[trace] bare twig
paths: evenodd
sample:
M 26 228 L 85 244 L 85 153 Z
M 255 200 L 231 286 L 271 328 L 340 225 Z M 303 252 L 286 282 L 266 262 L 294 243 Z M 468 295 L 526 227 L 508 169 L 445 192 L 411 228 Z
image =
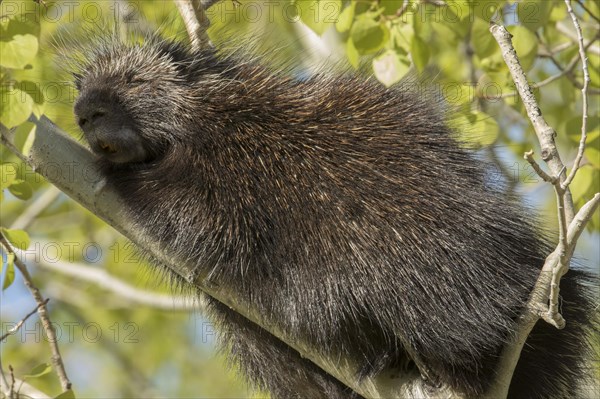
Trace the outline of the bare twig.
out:
M 547 59 L 548 57 L 560 71 L 560 72 L 545 79 L 539 82 L 530 84 L 532 89 L 537 89 L 545 86 L 563 77 L 567 77 L 573 84 L 576 88 L 582 89 L 583 85 L 579 82 L 578 82 L 573 74 L 575 68 L 581 59 L 579 54 L 573 57 L 564 68 L 554 56 L 555 52 L 544 55 Z M 513 97 L 519 95 L 518 91 L 511 92 L 492 97 L 485 97 L 489 100 L 493 100 Z M 594 41 L 589 41 L 584 48 L 586 52 Z M 600 90 L 591 90 L 588 87 L 587 90 L 594 94 L 600 93 Z M 570 47 L 573 43 L 567 43 Z
M 177 0 L 175 1 L 183 20 L 191 42 L 192 48 L 196 50 L 202 49 L 208 47 L 213 47 L 207 34 L 207 30 L 210 25 L 210 21 L 206 15 L 204 6 L 200 0 Z M 215 3 L 214 1 L 209 6 Z
M 579 168 L 582 157 L 583 158 L 587 136 L 588 103 L 587 91 L 590 80 L 582 30 L 571 6 L 571 0 L 565 0 L 568 12 L 573 22 L 577 34 L 579 46 L 579 57 L 581 58 L 583 74 L 582 103 L 582 110 L 583 114 L 582 119 L 581 137 L 579 143 L 578 152 L 571 171 L 568 176 L 562 184 L 563 189 L 567 188 L 574 178 Z
M 18 378 L 14 378 L 14 383 L 18 388 L 15 393 L 16 398 L 39 399 L 51 399 L 51 396 L 50 396 L 34 387 L 30 384 L 25 381 Z M 8 398 L 11 398 L 8 393 L 9 391 L 8 389 L 4 392 Z
M 46 298 L 43 302 L 43 303 L 37 305 L 36 308 L 29 313 L 17 323 L 14 327 L 10 328 L 7 332 L 0 337 L 0 342 L 2 341 L 9 336 L 16 333 L 23 325 L 29 317 L 30 317 L 37 312 L 41 306 L 45 306 L 48 302 L 50 298 Z
M 13 365 L 9 365 L 9 371 L 11 380 L 10 384 L 9 395 L 11 399 L 15 398 L 16 397 L 15 384 L 16 380 L 14 374 L 14 370 L 12 366 Z
M 403 4 L 400 9 L 397 10 L 395 14 L 396 17 L 401 17 L 408 9 L 410 5 L 410 0 L 404 0 Z
M 562 21 L 556 24 L 556 29 L 577 44 L 578 40 L 577 34 L 570 29 L 569 29 Z M 589 45 L 589 51 L 594 54 L 600 55 L 600 46 L 591 46 L 591 42 L 595 41 L 597 38 L 591 38 L 590 40 L 584 43 L 587 48 Z
M 39 290 L 34 284 L 25 264 L 21 262 L 20 258 L 15 257 L 14 265 L 19 269 L 25 283 L 38 305 L 38 313 L 46 334 L 52 352 L 51 361 L 58 376 L 63 391 L 68 391 L 71 387 L 71 383 L 68 379 L 58 345 L 58 341 L 56 335 L 55 330 L 48 315 L 48 312 L 45 303 L 46 301 L 41 294 Z M 14 249 L 5 237 L 0 233 L 0 244 L 7 253 L 14 253 Z
M 600 23 L 600 19 L 598 16 L 594 15 L 592 11 L 588 8 L 587 7 L 583 1 L 579 0 L 577 0 L 577 3 L 581 6 L 584 11 L 588 13 L 588 15 L 599 23 Z
M 527 160 L 534 170 L 543 180 L 552 184 L 555 184 L 556 180 L 556 177 L 548 175 L 539 165 L 535 160 L 533 156 L 535 151 L 531 150 L 524 154 L 524 159 Z
M 55 186 L 50 186 L 13 222 L 10 228 L 13 229 L 26 229 L 31 224 L 34 219 L 56 200 L 61 193 Z
M 65 275 L 73 277 L 79 280 L 89 282 L 114 293 L 134 303 L 165 310 L 174 311 L 179 310 L 183 311 L 202 310 L 206 305 L 202 302 L 194 301 L 186 297 L 179 297 L 157 293 L 136 288 L 111 275 L 104 270 L 90 267 L 80 264 L 68 262 L 47 262 L 42 259 L 35 264 L 42 268 Z

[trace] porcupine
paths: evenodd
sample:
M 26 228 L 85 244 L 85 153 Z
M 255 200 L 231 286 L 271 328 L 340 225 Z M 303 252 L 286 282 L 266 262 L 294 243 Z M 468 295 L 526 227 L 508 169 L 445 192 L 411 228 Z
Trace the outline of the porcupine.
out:
M 128 216 L 172 253 L 189 260 L 213 282 L 235 293 L 288 335 L 299 339 L 325 355 L 342 354 L 360 364 L 359 378 L 389 369 L 416 370 L 415 353 L 429 372 L 420 392 L 442 384 L 471 397 L 477 397 L 490 385 L 503 343 L 509 340 L 550 248 L 537 231 L 535 217 L 517 200 L 485 184 L 485 166 L 460 144 L 437 103 L 403 85 L 387 89 L 373 80 L 350 74 L 318 74 L 302 79 L 244 59 L 243 52 L 225 56 L 214 50 L 193 50 L 183 44 L 149 35 L 142 44 L 124 44 L 111 36 L 89 49 L 75 77 L 79 94 L 75 106 L 76 119 L 107 176 L 126 201 Z M 562 308 L 568 324 L 562 331 L 540 321 L 528 339 L 510 386 L 511 398 L 571 397 L 583 379 L 593 326 L 587 274 L 572 269 L 561 282 Z M 307 397 L 347 398 L 359 396 L 272 335 L 215 300 L 208 298 L 211 316 L 221 325 L 223 344 L 254 386 L 268 390 L 276 398 Z

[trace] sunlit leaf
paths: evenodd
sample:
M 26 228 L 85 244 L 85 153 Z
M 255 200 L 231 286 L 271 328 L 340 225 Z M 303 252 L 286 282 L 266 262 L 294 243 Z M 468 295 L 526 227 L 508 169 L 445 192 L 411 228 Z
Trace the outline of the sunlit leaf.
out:
M 298 0 L 294 3 L 298 8 L 299 16 L 302 21 L 315 32 L 320 35 L 331 25 L 337 22 L 342 8 L 342 0 Z
M 375 20 L 369 15 L 362 15 L 356 19 L 352 27 L 350 34 L 354 45 L 359 54 L 369 54 L 374 53 L 381 49 L 386 43 L 389 37 L 389 30 L 385 25 Z
M 415 66 L 419 72 L 423 71 L 428 63 L 430 55 L 428 45 L 418 36 L 414 34 L 411 46 L 411 54 L 412 60 Z
M 17 170 L 15 165 L 11 163 L 6 163 L 4 164 L 0 164 L 0 190 L 8 187 L 16 180 L 17 174 Z
M 388 87 L 399 81 L 404 76 L 405 76 L 409 69 L 408 59 L 404 56 L 402 56 L 392 50 L 388 50 L 383 54 L 373 60 L 373 67 L 374 73 L 378 80 Z
M 489 23 L 479 18 L 475 18 L 472 28 L 471 37 L 471 42 L 474 52 L 481 58 L 488 57 L 496 51 L 499 51 L 499 46 L 489 30 Z
M 48 363 L 43 363 L 36 366 L 28 373 L 23 376 L 26 378 L 37 378 L 45 375 L 51 372 L 52 368 L 50 364 Z
M 336 29 L 340 32 L 344 32 L 349 31 L 351 27 L 354 19 L 354 15 L 355 7 L 356 3 L 353 2 L 345 8 L 341 13 L 336 24 Z
M 2 289 L 3 290 L 7 289 L 14 281 L 15 277 L 14 262 L 15 258 L 15 254 L 13 253 L 8 253 L 7 256 L 6 268 L 6 272 L 4 274 L 4 279 Z
M 18 89 L 14 88 L 0 87 L 0 122 L 9 128 L 16 126 L 26 121 L 32 113 L 34 102 L 30 95 Z
M 359 65 L 359 62 L 360 56 L 353 43 L 352 39 L 348 39 L 348 40 L 346 44 L 346 54 L 350 64 L 356 69 Z
M 520 26 L 512 26 L 507 28 L 509 32 L 513 35 L 513 44 L 519 58 L 521 64 L 524 70 L 527 71 L 532 67 L 537 55 L 538 45 L 538 38 L 529 30 Z
M 9 242 L 12 245 L 16 248 L 23 250 L 25 250 L 29 247 L 30 243 L 30 238 L 26 231 L 14 229 L 1 228 L 0 230 L 4 236 Z
M 12 37 L 10 41 L 0 41 L 0 54 L 3 54 L 0 58 L 0 65 L 7 68 L 21 69 L 31 62 L 38 50 L 38 40 L 36 36 L 29 34 L 23 35 L 16 35 Z
M 28 200 L 32 195 L 32 189 L 28 182 L 18 179 L 13 182 L 13 184 L 8 187 L 9 191 L 16 197 L 22 200 Z

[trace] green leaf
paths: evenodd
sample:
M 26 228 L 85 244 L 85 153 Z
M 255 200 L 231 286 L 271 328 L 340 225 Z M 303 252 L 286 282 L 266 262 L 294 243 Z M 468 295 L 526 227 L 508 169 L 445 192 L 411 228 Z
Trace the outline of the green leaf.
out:
M 398 10 L 401 9 L 404 4 L 404 0 L 386 0 L 380 2 L 381 8 L 382 6 L 384 10 L 383 14 L 386 15 L 395 15 Z M 409 3 L 409 7 L 412 6 L 417 7 L 415 6 L 410 4 Z
M 471 0 L 469 1 L 472 5 L 472 16 L 483 20 L 489 23 L 492 18 L 499 12 L 502 12 L 502 5 L 506 2 L 503 0 Z M 454 3 L 460 3 L 465 1 L 458 1 Z
M 76 399 L 76 397 L 73 390 L 69 389 L 69 390 L 63 392 L 55 397 L 55 399 Z
M 374 73 L 378 80 L 388 87 L 399 81 L 404 76 L 405 76 L 409 69 L 409 64 L 408 59 L 392 50 L 388 50 L 383 54 L 373 60 L 373 67 Z
M 387 42 L 389 38 L 389 29 L 383 24 L 374 20 L 370 14 L 365 14 L 356 19 L 353 25 L 350 33 L 353 43 L 359 54 L 369 54 L 374 53 L 381 49 Z
M 597 146 L 586 146 L 584 153 L 586 158 L 591 165 L 597 168 L 600 168 L 600 151 Z
M 341 0 L 298 0 L 293 3 L 298 7 L 300 19 L 309 27 L 318 34 L 321 35 L 329 26 L 337 21 L 342 8 L 342 4 Z
M 600 128 L 597 128 L 587 133 L 586 147 L 584 153 L 585 157 L 591 165 L 597 168 L 600 168 Z
M 415 35 L 415 31 L 413 25 L 409 23 L 400 23 L 393 26 L 390 30 L 390 34 L 391 40 L 393 45 L 407 53 L 411 52 L 411 47 L 413 39 Z
M 521 64 L 524 70 L 527 71 L 532 67 L 537 56 L 538 48 L 538 41 L 536 36 L 529 30 L 521 26 L 511 26 L 506 29 L 513 35 L 513 44 L 519 58 Z
M 456 15 L 461 21 L 468 18 L 472 18 L 472 9 L 468 1 L 456 1 L 449 3 L 448 11 L 453 13 L 452 19 Z
M 7 163 L 3 164 L 0 164 L 0 190 L 8 187 L 13 184 L 16 179 L 17 175 L 17 169 L 15 165 L 11 163 Z
M 475 18 L 472 28 L 471 39 L 471 43 L 474 51 L 477 56 L 482 59 L 491 55 L 495 52 L 499 51 L 499 47 L 489 30 L 489 23 L 479 18 Z
M 0 10 L 0 14 L 6 13 L 7 18 L 0 19 L 0 32 L 3 41 L 7 41 L 16 35 L 21 35 L 30 34 L 34 36 L 39 37 L 41 31 L 39 13 L 33 12 L 26 7 L 19 7 L 19 12 L 12 14 L 17 10 L 8 11 L 4 7 Z
M 590 82 L 591 86 L 596 87 L 600 87 L 600 56 L 590 52 L 587 53 L 588 59 L 588 69 L 590 77 Z
M 553 1 L 547 0 L 528 0 L 521 3 L 517 6 L 517 13 L 520 25 L 534 32 L 539 28 L 547 24 L 551 16 L 552 10 L 554 6 Z M 562 4 L 557 8 L 566 9 L 563 4 Z
M 30 244 L 30 238 L 26 231 L 21 230 L 1 228 L 0 230 L 4 236 L 14 247 L 22 250 L 26 250 Z
M 360 56 L 354 45 L 354 44 L 351 38 L 348 40 L 346 44 L 346 54 L 348 58 L 350 64 L 356 69 L 358 69 Z
M 28 182 L 18 179 L 13 182 L 13 184 L 8 187 L 9 191 L 16 197 L 22 200 L 27 200 L 31 198 L 32 194 L 32 189 Z
M 351 27 L 354 19 L 355 11 L 355 7 L 356 3 L 353 2 L 342 11 L 336 24 L 336 29 L 340 32 L 344 32 L 349 31 Z
M 52 368 L 50 364 L 46 363 L 43 363 L 36 366 L 27 374 L 22 377 L 29 378 L 37 378 L 47 374 L 51 372 Z
M 25 155 L 29 155 L 29 153 L 35 139 L 36 127 L 35 123 L 29 122 L 24 122 L 17 127 L 14 132 L 14 143 L 16 148 L 20 149 L 21 153 Z
M 14 88 L 12 89 L 4 87 L 0 87 L 0 122 L 9 128 L 16 126 L 26 121 L 32 113 L 34 102 L 30 95 L 18 89 Z
M 430 55 L 428 46 L 418 35 L 414 35 L 411 45 L 411 54 L 412 60 L 415 66 L 420 73 L 424 70 L 428 63 Z
M 39 105 L 43 104 L 45 99 L 43 93 L 40 89 L 40 85 L 28 80 L 23 80 L 16 85 L 17 88 L 24 92 L 28 93 L 32 98 L 35 104 Z
M 481 147 L 489 146 L 495 142 L 499 133 L 499 128 L 497 122 L 489 115 L 479 111 L 474 111 L 459 120 L 460 124 L 465 124 L 463 130 L 459 130 L 461 133 L 461 139 L 472 146 L 474 144 Z
M 15 275 L 14 264 L 15 254 L 13 253 L 8 253 L 7 255 L 6 272 L 4 276 L 4 279 L 2 289 L 3 291 L 9 287 L 14 281 L 15 279 Z
M 591 197 L 591 194 L 587 192 L 593 187 L 594 177 L 594 168 L 589 165 L 582 165 L 578 170 L 575 178 L 569 187 L 571 191 L 574 200 L 577 201 L 581 199 L 590 199 L 586 197 Z
M 29 34 L 23 35 L 16 35 L 12 37 L 12 40 L 8 41 L 0 41 L 0 53 L 2 56 L 0 59 L 0 65 L 7 68 L 18 69 L 22 69 L 33 60 L 38 50 L 38 40 L 36 36 Z

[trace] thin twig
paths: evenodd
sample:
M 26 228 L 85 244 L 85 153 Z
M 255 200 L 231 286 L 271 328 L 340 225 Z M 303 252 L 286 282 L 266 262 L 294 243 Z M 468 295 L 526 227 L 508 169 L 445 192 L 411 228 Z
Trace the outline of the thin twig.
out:
M 22 230 L 27 228 L 40 213 L 41 213 L 56 200 L 61 193 L 62 192 L 55 187 L 50 185 L 22 214 L 12 223 L 10 229 L 15 229 Z
M 583 87 L 579 87 L 579 82 L 575 78 L 572 73 L 579 62 L 581 58 L 579 54 L 573 57 L 565 67 L 562 66 L 554 56 L 554 53 L 545 55 L 545 57 L 550 59 L 560 71 L 559 73 L 551 76 L 539 82 L 530 84 L 532 89 L 537 89 L 545 86 L 565 76 L 577 87 L 581 89 Z M 501 99 L 513 97 L 519 95 L 519 91 L 512 91 L 514 92 L 506 93 L 492 97 L 485 97 L 486 99 L 491 100 Z M 591 41 L 587 43 L 585 48 L 586 52 L 593 42 Z M 572 46 L 572 43 L 568 44 Z
M 541 35 L 537 34 L 538 40 L 539 38 L 543 47 L 539 50 L 538 56 L 543 58 L 547 58 L 551 56 L 554 56 L 561 52 L 566 50 L 575 45 L 575 43 L 568 41 L 570 42 L 561 43 L 550 49 L 547 44 L 543 43 L 541 39 Z
M 556 132 L 545 120 L 533 93 L 533 90 L 527 80 L 511 41 L 511 34 L 502 26 L 493 23 L 490 29 L 491 32 L 500 46 L 502 54 L 521 97 L 528 116 L 533 126 L 541 147 L 541 154 L 542 158 L 548 165 L 552 174 L 562 181 L 566 178 L 564 165 L 557 150 L 555 142 Z M 565 196 L 565 203 L 566 219 L 569 224 L 574 215 L 574 206 L 570 192 L 567 187 L 564 194 Z
M 573 32 L 572 32 L 562 21 L 556 24 L 556 29 L 561 33 L 570 39 L 575 43 L 577 43 L 578 39 L 577 35 Z M 597 38 L 592 38 L 585 44 L 586 48 L 589 46 L 589 51 L 594 54 L 600 55 L 600 46 L 591 46 L 590 42 L 594 42 Z
M 541 178 L 546 182 L 548 182 L 555 185 L 556 177 L 548 175 L 539 165 L 535 160 L 533 156 L 535 151 L 531 150 L 524 154 L 524 159 L 527 160 L 534 170 L 538 175 Z
M 10 366 L 9 364 L 9 370 L 11 381 L 10 385 L 9 394 L 10 398 L 12 399 L 16 397 L 15 392 L 15 384 L 16 380 L 14 374 L 14 369 L 11 364 Z
M 583 1 L 579 0 L 577 0 L 577 3 L 581 6 L 584 11 L 588 13 L 588 15 L 599 23 L 600 23 L 600 18 L 592 13 L 586 6 Z
M 404 0 L 403 4 L 400 9 L 397 10 L 395 14 L 395 16 L 399 18 L 400 17 L 407 11 L 410 5 L 410 0 Z
M 210 21 L 206 15 L 204 6 L 200 0 L 176 0 L 175 2 L 181 15 L 190 39 L 193 50 L 198 50 L 209 47 L 213 47 L 207 34 L 207 30 L 210 25 Z M 213 1 L 210 5 L 214 4 Z
M 600 193 L 596 193 L 592 199 L 582 206 L 569 226 L 567 237 L 567 244 L 570 251 L 573 251 L 582 232 L 594 213 L 600 205 Z
M 25 264 L 21 262 L 20 258 L 15 257 L 14 264 L 19 270 L 27 287 L 30 291 L 36 302 L 39 306 L 38 313 L 46 334 L 52 352 L 51 361 L 58 376 L 63 391 L 71 390 L 71 383 L 68 379 L 58 345 L 58 342 L 54 328 L 48 314 L 44 299 L 39 290 L 34 284 Z M 0 232 L 0 244 L 7 253 L 14 253 L 14 249 L 5 237 Z
M 582 113 L 583 111 L 582 121 L 581 136 L 577 155 L 570 173 L 562 184 L 563 189 L 567 188 L 574 178 L 578 170 L 584 154 L 585 146 L 587 135 L 588 103 L 587 91 L 590 80 L 582 30 L 571 6 L 571 0 L 565 0 L 567 11 L 571 17 L 577 34 L 579 47 L 579 57 L 581 58 L 583 74 L 582 103 Z
M 177 297 L 140 289 L 132 286 L 101 269 L 93 268 L 76 263 L 70 262 L 48 262 L 43 260 L 35 264 L 39 267 L 59 273 L 64 275 L 73 277 L 81 281 L 89 282 L 135 303 L 159 309 L 174 311 L 180 310 L 185 311 L 202 310 L 205 306 L 204 302 L 193 301 L 186 297 Z
M 11 328 L 4 334 L 0 337 L 0 342 L 2 341 L 9 336 L 15 334 L 23 325 L 29 317 L 30 317 L 37 312 L 41 306 L 45 306 L 48 302 L 50 298 L 46 298 L 43 303 L 37 305 L 34 309 L 18 322 L 15 326 Z

